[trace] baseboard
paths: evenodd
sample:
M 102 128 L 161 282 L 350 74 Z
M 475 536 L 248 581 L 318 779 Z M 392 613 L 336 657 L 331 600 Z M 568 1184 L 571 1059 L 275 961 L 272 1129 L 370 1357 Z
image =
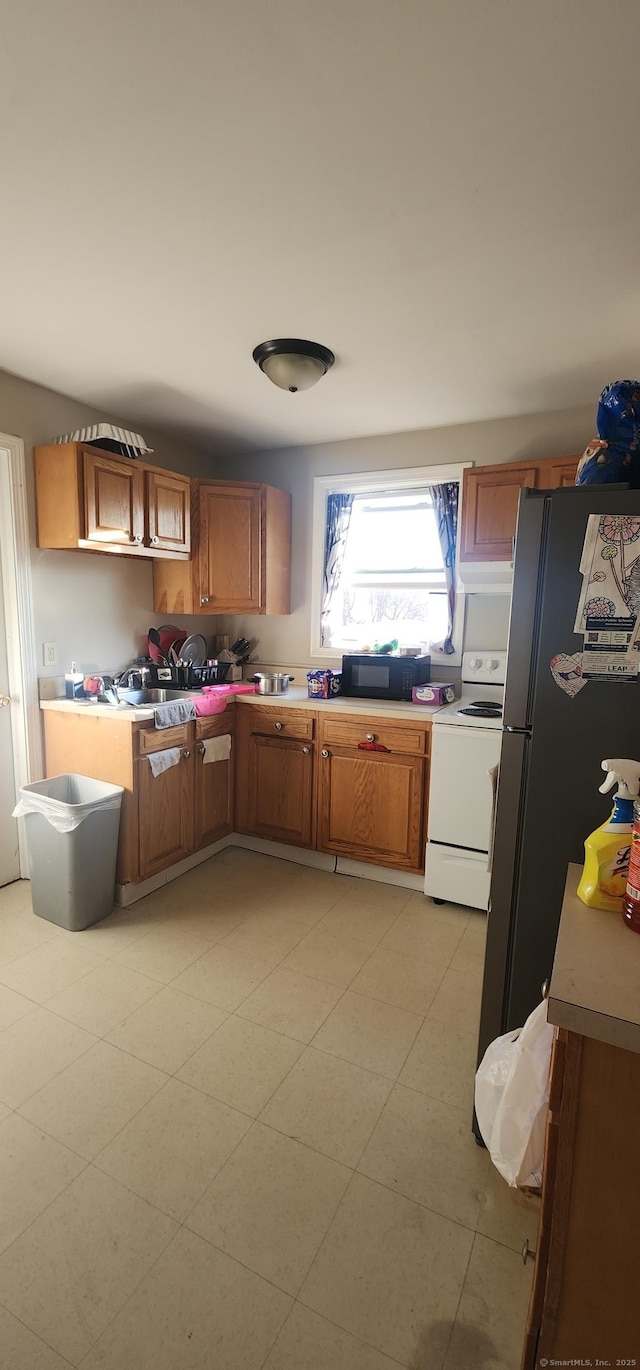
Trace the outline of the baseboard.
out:
M 335 867 L 335 857 L 329 854 L 261 838 L 251 835 L 237 833 L 230 836 L 228 844 L 269 855 L 295 863 L 326 871 L 333 872 Z
M 156 875 L 136 884 L 130 883 L 115 886 L 115 902 L 117 906 L 127 907 L 161 888 L 210 858 L 233 843 L 233 835 L 229 835 L 206 848 L 201 849 L 183 860 L 160 872 Z
M 362 878 L 422 891 L 424 887 L 424 876 L 339 857 L 330 854 L 280 843 L 246 834 L 232 833 L 213 844 L 194 853 L 180 862 L 137 884 L 115 885 L 115 902 L 117 906 L 127 907 L 163 887 L 230 846 L 239 847 L 316 869 L 343 874 L 357 878 Z
M 424 875 L 406 872 L 346 858 L 338 857 L 336 872 L 347 875 L 416 890 L 424 893 Z

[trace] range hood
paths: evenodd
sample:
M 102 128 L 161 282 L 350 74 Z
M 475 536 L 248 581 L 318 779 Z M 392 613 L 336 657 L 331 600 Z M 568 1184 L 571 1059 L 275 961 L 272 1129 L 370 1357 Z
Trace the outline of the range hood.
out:
M 511 595 L 513 579 L 513 561 L 484 561 L 480 562 L 460 561 L 458 567 L 458 591 L 467 594 L 482 594 Z

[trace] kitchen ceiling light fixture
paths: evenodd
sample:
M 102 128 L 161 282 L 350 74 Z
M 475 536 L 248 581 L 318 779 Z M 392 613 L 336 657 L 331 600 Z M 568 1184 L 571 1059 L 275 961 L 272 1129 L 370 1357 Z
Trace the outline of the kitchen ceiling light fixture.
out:
M 265 341 L 255 348 L 252 355 L 254 360 L 260 368 L 275 385 L 292 393 L 311 388 L 328 371 L 335 361 L 334 354 L 324 346 L 307 340 L 287 338 Z

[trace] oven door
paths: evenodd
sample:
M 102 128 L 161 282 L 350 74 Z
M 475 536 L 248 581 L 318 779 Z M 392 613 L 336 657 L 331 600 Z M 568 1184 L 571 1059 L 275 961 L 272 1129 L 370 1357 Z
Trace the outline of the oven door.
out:
M 502 736 L 501 729 L 485 729 L 433 723 L 429 802 L 428 840 L 487 854 L 490 848 L 494 802 L 494 780 L 490 772 L 499 764 Z

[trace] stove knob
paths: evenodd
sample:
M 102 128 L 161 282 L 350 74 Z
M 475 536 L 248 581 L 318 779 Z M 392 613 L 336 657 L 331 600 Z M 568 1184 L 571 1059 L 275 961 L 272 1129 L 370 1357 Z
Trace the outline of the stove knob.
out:
M 494 671 L 499 668 L 499 662 L 495 659 L 491 659 L 489 663 L 489 668 Z
M 470 665 L 473 669 L 480 669 L 482 665 L 482 659 L 476 657 L 471 660 Z

